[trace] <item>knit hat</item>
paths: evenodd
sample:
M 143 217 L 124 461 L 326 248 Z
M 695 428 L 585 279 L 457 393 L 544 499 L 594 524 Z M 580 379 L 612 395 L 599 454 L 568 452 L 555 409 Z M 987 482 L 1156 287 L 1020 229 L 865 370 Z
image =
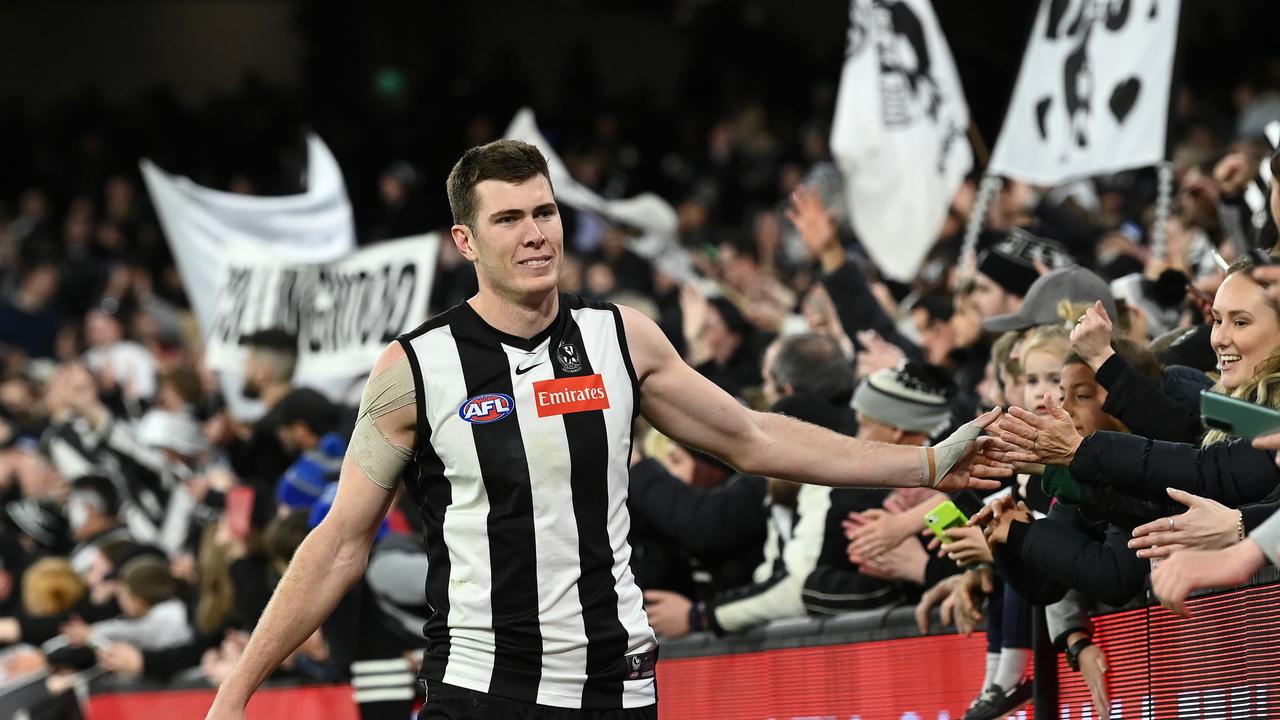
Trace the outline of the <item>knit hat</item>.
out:
M 854 410 L 884 424 L 909 432 L 919 432 L 933 435 L 946 427 L 951 421 L 950 401 L 955 389 L 940 372 L 918 363 L 908 362 L 896 368 L 878 370 L 864 380 L 856 391 L 851 404 Z
M 979 273 L 987 276 L 1009 294 L 1023 297 L 1039 275 L 1035 267 L 1022 258 L 1009 256 L 996 247 L 979 254 L 977 269 Z
M 324 436 L 317 447 L 302 454 L 282 475 L 276 486 L 276 501 L 290 509 L 310 508 L 322 495 L 327 484 L 337 479 L 347 444 L 342 436 L 336 433 L 331 433 Z
M 1040 275 L 1034 263 L 1039 262 L 1051 269 L 1070 265 L 1071 259 L 1064 246 L 1055 241 L 1039 237 L 1019 228 L 1015 228 L 978 257 L 977 270 L 990 278 L 1007 292 L 1023 298 Z

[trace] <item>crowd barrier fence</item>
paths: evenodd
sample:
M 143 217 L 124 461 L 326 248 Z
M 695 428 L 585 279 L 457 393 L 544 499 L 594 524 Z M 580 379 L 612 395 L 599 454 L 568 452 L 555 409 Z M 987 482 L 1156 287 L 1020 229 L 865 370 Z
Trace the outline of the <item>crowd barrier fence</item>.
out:
M 959 720 L 981 684 L 984 635 L 919 634 L 909 606 L 826 618 L 779 621 L 738 636 L 719 639 L 703 633 L 663 644 L 658 667 L 660 716 L 667 720 L 720 720 L 739 718 L 782 720 Z M 1191 618 L 1179 618 L 1155 604 L 1096 616 L 1095 640 L 1108 652 L 1113 719 L 1126 720 L 1280 718 L 1280 585 L 1273 576 L 1268 583 L 1202 596 L 1188 602 Z M 172 720 L 201 717 L 213 695 L 209 688 L 164 689 L 109 682 L 93 684 L 84 706 L 86 720 Z M 249 720 L 321 716 L 329 720 L 358 720 L 351 687 L 343 685 L 281 686 L 266 686 L 251 703 Z M 1057 664 L 1057 677 L 1046 674 L 1058 701 L 1034 711 L 1029 708 L 1010 717 L 1091 720 L 1096 717 L 1086 685 L 1059 657 L 1041 656 Z

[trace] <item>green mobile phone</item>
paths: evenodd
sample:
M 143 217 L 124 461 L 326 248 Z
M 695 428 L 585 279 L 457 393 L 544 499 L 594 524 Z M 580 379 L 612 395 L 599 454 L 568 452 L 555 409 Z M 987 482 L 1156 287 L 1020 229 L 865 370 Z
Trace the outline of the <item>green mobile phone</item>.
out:
M 949 529 L 964 526 L 968 520 L 964 513 L 959 509 L 953 501 L 947 500 L 931 510 L 924 516 L 926 525 L 944 545 L 952 541 L 943 533 Z
M 1280 431 L 1280 411 L 1222 394 L 1208 391 L 1201 391 L 1201 410 L 1204 423 L 1207 427 L 1220 430 L 1237 437 L 1250 439 Z

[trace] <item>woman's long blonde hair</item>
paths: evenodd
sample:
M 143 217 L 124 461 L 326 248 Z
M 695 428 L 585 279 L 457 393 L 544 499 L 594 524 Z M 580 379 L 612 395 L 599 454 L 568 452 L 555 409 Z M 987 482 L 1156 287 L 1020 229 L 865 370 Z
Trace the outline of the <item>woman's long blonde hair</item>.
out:
M 235 589 L 229 572 L 231 560 L 225 550 L 218 545 L 216 538 L 217 524 L 213 523 L 206 527 L 202 536 L 198 559 L 199 579 L 199 592 L 196 609 L 196 627 L 203 634 L 212 634 L 218 632 L 233 618 L 235 602 Z
M 1274 409 L 1280 409 L 1280 345 L 1277 345 L 1256 367 L 1250 378 L 1233 389 L 1229 390 L 1223 386 L 1220 378 L 1210 390 Z M 1240 272 L 1247 272 L 1255 266 L 1254 260 L 1246 256 L 1231 265 L 1227 272 L 1227 277 Z M 1210 429 L 1203 439 L 1203 445 L 1224 441 L 1232 436 L 1220 430 Z M 1280 320 L 1280 307 L 1267 295 L 1267 302 Z M 1280 261 L 1280 255 L 1274 251 L 1270 253 L 1273 259 Z

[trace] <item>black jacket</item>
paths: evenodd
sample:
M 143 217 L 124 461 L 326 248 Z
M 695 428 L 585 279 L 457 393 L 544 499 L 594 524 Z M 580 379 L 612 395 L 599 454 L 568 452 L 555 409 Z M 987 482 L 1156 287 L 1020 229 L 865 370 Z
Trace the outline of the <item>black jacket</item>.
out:
M 1047 605 L 1061 600 L 1071 588 L 1093 599 L 1112 606 L 1124 605 L 1142 590 L 1150 565 L 1127 546 L 1132 529 L 1114 525 L 1104 526 L 1086 521 L 1075 508 L 1056 502 L 1046 518 L 1030 523 L 1014 522 L 1010 527 L 1006 544 L 996 546 L 993 556 L 999 572 L 1029 604 Z
M 1083 485 L 1107 485 L 1127 495 L 1155 500 L 1167 500 L 1166 488 L 1173 487 L 1235 507 L 1261 500 L 1280 484 L 1280 471 L 1275 464 L 1275 452 L 1254 449 L 1247 440 L 1237 439 L 1201 447 L 1189 444 L 1159 441 L 1122 433 L 1099 431 L 1086 438 L 1079 447 L 1069 467 L 1072 477 Z
M 710 491 L 691 486 L 672 476 L 657 460 L 647 459 L 631 467 L 628 502 L 633 522 L 633 570 L 641 587 L 663 587 L 677 591 L 685 589 L 670 586 L 677 580 L 671 566 L 682 567 L 683 559 L 661 542 L 665 539 L 676 542 L 710 573 L 709 585 L 697 594 L 702 595 L 749 583 L 755 568 L 762 560 L 762 550 L 767 534 L 766 481 L 758 476 L 734 475 Z
M 850 512 L 862 512 L 872 508 L 879 508 L 888 493 L 880 490 L 847 488 L 831 489 L 831 504 L 825 521 L 823 541 L 815 569 L 805 578 L 802 594 L 806 612 L 817 615 L 832 614 L 886 606 L 895 602 L 902 596 L 899 589 L 891 583 L 862 573 L 849 560 L 847 550 L 849 543 L 844 534 L 842 523 Z
M 1166 391 L 1171 384 L 1177 384 L 1180 391 L 1184 385 L 1194 384 L 1186 374 L 1178 371 L 1190 369 L 1172 368 L 1166 370 L 1164 386 L 1143 375 L 1124 358 L 1117 354 L 1109 358 L 1097 371 L 1096 379 L 1109 393 L 1102 407 L 1104 412 L 1118 419 L 1135 434 L 1158 440 L 1193 443 L 1199 441 L 1205 431 L 1194 402 L 1190 404 L 1176 400 Z M 1207 389 L 1213 383 L 1201 373 L 1203 388 Z

